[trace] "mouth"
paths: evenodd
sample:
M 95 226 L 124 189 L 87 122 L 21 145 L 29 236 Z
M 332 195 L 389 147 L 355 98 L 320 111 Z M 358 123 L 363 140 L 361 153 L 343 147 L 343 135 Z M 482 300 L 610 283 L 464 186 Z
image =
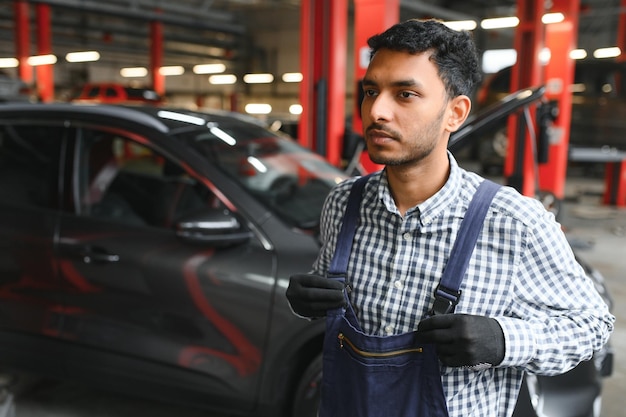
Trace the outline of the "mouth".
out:
M 392 135 L 387 132 L 383 130 L 377 129 L 368 129 L 366 133 L 367 141 L 373 144 L 380 145 L 391 142 L 396 140 Z

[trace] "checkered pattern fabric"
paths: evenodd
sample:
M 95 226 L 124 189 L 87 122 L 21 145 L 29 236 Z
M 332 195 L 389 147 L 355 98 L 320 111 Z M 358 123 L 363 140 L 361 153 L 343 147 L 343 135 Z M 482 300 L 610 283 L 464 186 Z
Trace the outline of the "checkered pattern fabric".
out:
M 575 258 L 559 225 L 537 200 L 522 196 L 510 187 L 503 187 L 493 199 L 461 287 L 462 295 L 455 312 L 493 317 L 498 320 L 505 334 L 506 352 L 504 362 L 497 367 L 479 371 L 441 366 L 443 384 L 451 417 L 511 416 L 524 371 L 549 375 L 562 373 L 588 358 L 606 342 L 613 328 L 614 318 Z M 451 170 L 449 180 L 438 193 L 401 216 L 390 194 L 384 171 L 370 178 L 362 197 L 359 222 L 346 275 L 351 288 L 350 298 L 364 331 L 369 334 L 384 336 L 414 331 L 432 305 L 434 292 L 446 263 L 455 261 L 448 258 L 458 230 L 469 203 L 482 178 L 459 167 L 450 154 Z M 336 186 L 327 199 L 321 221 L 322 250 L 313 267 L 315 273 L 324 275 L 331 261 L 353 178 Z

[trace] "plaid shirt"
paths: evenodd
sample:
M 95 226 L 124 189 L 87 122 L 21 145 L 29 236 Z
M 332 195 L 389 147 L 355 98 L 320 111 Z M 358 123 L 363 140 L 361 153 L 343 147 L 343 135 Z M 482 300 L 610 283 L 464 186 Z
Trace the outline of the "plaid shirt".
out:
M 489 316 L 498 320 L 505 334 L 506 351 L 504 361 L 497 367 L 479 371 L 441 366 L 442 380 L 450 417 L 510 416 L 513 412 L 524 371 L 547 375 L 560 374 L 574 367 L 579 361 L 588 359 L 606 343 L 613 328 L 614 318 L 575 258 L 560 226 L 539 201 L 521 195 L 510 187 L 503 187 L 493 199 L 461 287 L 462 295 L 455 313 Z M 390 194 L 384 170 L 370 178 L 363 193 L 359 220 L 347 272 L 352 289 L 350 297 L 364 332 L 381 336 L 415 331 L 433 302 L 435 288 L 439 281 L 467 207 L 482 178 L 459 167 L 450 154 L 451 170 L 447 184 L 432 197 L 401 215 Z M 325 275 L 332 257 L 353 178 L 336 186 L 327 198 L 321 220 L 322 249 L 313 267 L 316 274 Z

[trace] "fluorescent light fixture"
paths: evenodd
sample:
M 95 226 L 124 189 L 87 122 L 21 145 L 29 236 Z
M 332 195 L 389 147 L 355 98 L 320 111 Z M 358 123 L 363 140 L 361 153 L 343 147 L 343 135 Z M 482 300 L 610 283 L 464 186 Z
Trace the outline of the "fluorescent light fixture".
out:
M 57 62 L 57 58 L 55 55 L 51 54 L 47 54 L 45 55 L 41 55 L 28 57 L 27 62 L 28 64 L 32 66 L 49 65 L 54 64 Z
M 213 75 L 208 78 L 209 83 L 216 85 L 233 84 L 237 81 L 237 77 L 235 75 L 231 74 L 222 74 L 218 75 Z
M 293 73 L 284 73 L 282 76 L 282 81 L 288 83 L 295 83 L 303 81 L 303 77 L 302 73 L 296 72 Z
M 488 50 L 483 53 L 482 60 L 482 71 L 487 74 L 496 72 L 515 63 L 517 59 L 517 51 L 514 49 L 497 49 L 493 50 Z
M 577 49 L 570 51 L 569 56 L 572 59 L 576 60 L 583 59 L 587 57 L 587 53 L 586 50 L 582 49 Z
M 274 79 L 273 75 L 268 73 L 259 73 L 255 74 L 245 74 L 243 78 L 244 82 L 249 84 L 266 83 L 271 83 Z
M 204 125 L 206 121 L 202 118 L 171 111 L 160 110 L 157 114 L 159 117 L 171 120 L 179 121 L 196 125 L 200 126 Z
M 193 72 L 196 74 L 216 74 L 224 72 L 226 70 L 226 66 L 221 63 L 216 63 L 212 64 L 201 64 L 193 66 Z
M 302 114 L 303 110 L 303 109 L 302 105 L 298 104 L 294 104 L 289 106 L 289 113 L 294 115 L 298 115 Z
M 88 62 L 98 61 L 100 58 L 100 54 L 96 51 L 82 51 L 80 52 L 73 52 L 67 53 L 65 57 L 66 61 L 71 63 Z
M 515 17 L 502 17 L 500 18 L 495 18 L 485 19 L 481 21 L 481 27 L 486 30 L 493 29 L 511 28 L 519 25 L 519 18 Z
M 565 17 L 562 13 L 558 12 L 559 13 L 547 13 L 542 16 L 542 23 L 545 24 L 549 24 L 558 23 L 564 21 Z
M 619 47 L 608 47 L 606 48 L 601 48 L 597 49 L 593 52 L 593 56 L 596 58 L 600 59 L 605 58 L 611 58 L 618 57 L 621 53 L 621 51 Z
M 19 63 L 19 61 L 15 58 L 0 58 L 0 68 L 13 68 L 18 67 Z
M 461 21 L 451 21 L 443 22 L 445 25 L 454 30 L 458 31 L 467 30 L 465 31 L 470 31 L 476 29 L 477 25 L 476 21 L 472 20 L 463 20 Z
M 123 77 L 129 78 L 136 77 L 142 77 L 147 76 L 148 72 L 147 68 L 143 67 L 129 67 L 125 68 L 120 69 L 120 75 Z
M 551 56 L 551 52 L 549 48 L 545 47 L 543 48 L 542 48 L 538 55 L 539 61 L 541 65 L 546 65 L 550 62 Z
M 244 109 L 245 109 L 246 113 L 251 114 L 269 114 L 272 110 L 272 108 L 270 104 L 262 103 L 250 103 L 246 105 Z
M 164 66 L 159 68 L 159 73 L 164 76 L 172 76 L 181 75 L 185 73 L 184 67 L 180 66 Z

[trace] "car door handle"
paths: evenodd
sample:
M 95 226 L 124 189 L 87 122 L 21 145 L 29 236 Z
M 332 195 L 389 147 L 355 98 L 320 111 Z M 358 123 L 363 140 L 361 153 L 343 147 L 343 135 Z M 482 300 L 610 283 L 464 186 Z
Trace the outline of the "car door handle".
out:
M 119 255 L 107 253 L 104 249 L 96 247 L 85 247 L 83 251 L 80 252 L 80 256 L 83 258 L 83 262 L 87 264 L 94 263 L 114 263 L 119 261 Z
M 67 253 L 68 255 L 81 258 L 85 264 L 98 263 L 114 263 L 119 261 L 120 259 L 119 255 L 109 253 L 102 247 L 87 245 L 63 245 L 63 252 Z

